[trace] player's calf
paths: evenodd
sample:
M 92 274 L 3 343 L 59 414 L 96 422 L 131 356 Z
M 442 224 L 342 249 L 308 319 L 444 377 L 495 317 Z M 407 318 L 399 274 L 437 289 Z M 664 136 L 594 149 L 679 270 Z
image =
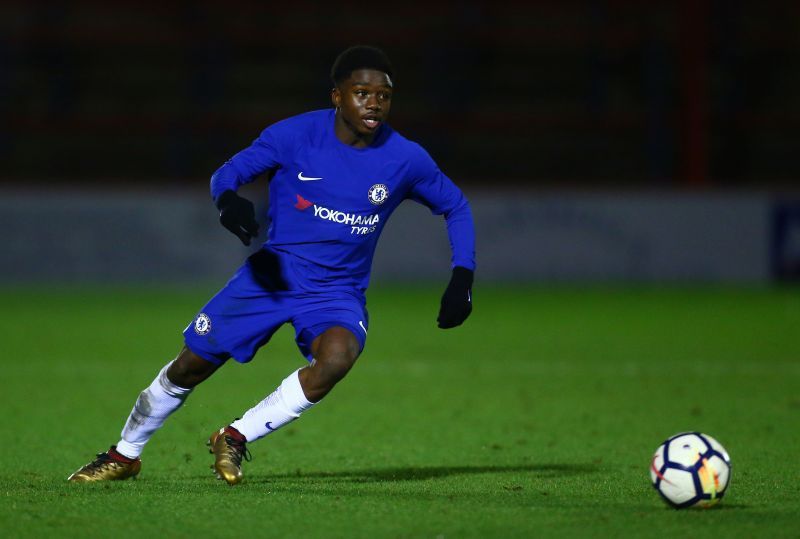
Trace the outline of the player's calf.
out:
M 120 480 L 136 476 L 139 472 L 141 464 L 139 457 L 145 445 L 171 414 L 181 406 L 195 386 L 213 374 L 218 366 L 202 359 L 184 347 L 176 359 L 163 367 L 151 384 L 140 393 L 127 420 L 120 441 L 106 452 L 98 454 L 96 459 L 81 468 L 69 477 L 69 481 L 81 481 Z
M 257 440 L 275 431 L 298 418 L 300 414 L 315 404 L 306 398 L 299 381 L 297 370 L 286 378 L 276 390 L 230 425 L 212 434 L 208 443 L 210 451 L 216 457 L 212 467 L 218 478 L 223 479 L 231 485 L 238 484 L 242 479 L 241 465 L 243 460 L 249 460 L 246 444 Z
M 217 477 L 232 485 L 238 484 L 242 479 L 241 460 L 249 460 L 246 444 L 257 440 L 277 430 L 296 419 L 304 412 L 325 396 L 347 373 L 356 361 L 360 351 L 360 344 L 351 332 L 341 327 L 333 327 L 312 342 L 312 352 L 317 359 L 310 365 L 289 375 L 276 390 L 234 422 L 211 435 L 208 445 L 216 460 L 212 467 Z

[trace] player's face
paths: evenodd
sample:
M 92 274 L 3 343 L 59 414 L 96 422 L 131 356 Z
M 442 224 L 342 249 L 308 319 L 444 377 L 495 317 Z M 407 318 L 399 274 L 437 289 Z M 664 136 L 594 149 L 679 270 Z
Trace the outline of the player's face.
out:
M 391 106 L 392 94 L 392 81 L 385 72 L 368 69 L 354 70 L 350 77 L 338 85 L 332 92 L 332 99 L 334 106 L 338 109 L 337 118 L 337 123 L 356 139 L 372 140 L 382 123 L 386 121 Z

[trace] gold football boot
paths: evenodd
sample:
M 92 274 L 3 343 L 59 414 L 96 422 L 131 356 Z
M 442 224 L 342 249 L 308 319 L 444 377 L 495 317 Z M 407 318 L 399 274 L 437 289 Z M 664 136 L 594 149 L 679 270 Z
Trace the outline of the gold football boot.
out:
M 218 479 L 224 480 L 230 485 L 235 485 L 241 482 L 242 478 L 241 465 L 242 459 L 249 461 L 251 457 L 246 447 L 246 440 L 240 433 L 231 427 L 224 427 L 211 435 L 207 444 L 210 453 L 214 454 L 215 462 L 212 467 Z
M 86 482 L 116 480 L 123 480 L 134 477 L 139 474 L 141 467 L 141 461 L 139 458 L 133 459 L 129 459 L 123 456 L 116 451 L 116 446 L 111 446 L 108 452 L 98 454 L 96 459 L 82 467 L 71 475 L 67 480 L 73 482 Z

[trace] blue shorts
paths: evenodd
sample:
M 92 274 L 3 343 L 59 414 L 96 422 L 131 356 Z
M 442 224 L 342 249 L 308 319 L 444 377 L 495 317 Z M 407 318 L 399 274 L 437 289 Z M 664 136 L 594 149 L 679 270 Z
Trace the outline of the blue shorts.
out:
M 221 364 L 231 357 L 241 363 L 249 362 L 261 346 L 265 345 L 276 331 L 285 323 L 292 323 L 295 329 L 295 339 L 299 349 L 308 361 L 312 361 L 311 345 L 314 339 L 330 328 L 336 326 L 344 327 L 354 334 L 363 350 L 365 345 L 368 326 L 368 315 L 363 296 L 356 292 L 340 291 L 311 292 L 300 290 L 269 290 L 257 281 L 249 259 L 224 286 L 203 308 L 183 332 L 186 346 L 194 353 L 215 364 Z

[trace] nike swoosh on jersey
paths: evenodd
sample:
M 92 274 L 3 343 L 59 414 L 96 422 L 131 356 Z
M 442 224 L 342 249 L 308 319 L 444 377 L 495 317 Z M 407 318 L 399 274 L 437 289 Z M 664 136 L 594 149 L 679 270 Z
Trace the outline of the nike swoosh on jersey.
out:
M 309 177 L 303 176 L 303 172 L 302 171 L 298 173 L 297 178 L 302 181 L 312 181 L 321 180 L 324 178 L 320 177 Z

